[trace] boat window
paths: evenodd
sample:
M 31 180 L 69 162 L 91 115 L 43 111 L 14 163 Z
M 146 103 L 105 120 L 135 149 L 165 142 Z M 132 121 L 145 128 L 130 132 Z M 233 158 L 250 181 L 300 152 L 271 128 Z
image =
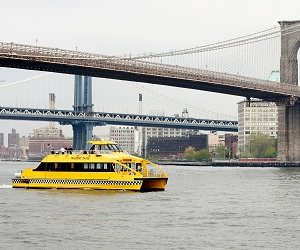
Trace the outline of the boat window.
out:
M 109 163 L 75 163 L 74 170 L 72 171 L 76 171 L 93 172 L 112 172 L 114 171 L 111 165 L 113 164 Z
M 142 169 L 141 163 L 136 163 L 136 171 L 141 171 Z
M 113 164 L 113 167 L 116 172 L 120 172 L 122 170 L 122 166 L 119 164 Z
M 114 172 L 114 163 L 56 163 L 51 163 L 47 162 L 47 163 L 42 162 L 32 171 L 63 171 L 82 172 L 80 171 L 89 172 Z
M 107 146 L 109 145 L 104 145 L 100 146 L 100 149 L 103 150 L 109 150 L 111 149 Z
M 60 163 L 59 166 L 59 170 L 62 171 L 67 171 L 68 169 L 68 165 L 69 167 L 70 163 Z
M 89 169 L 88 163 L 84 163 L 84 168 L 85 170 Z
M 123 152 L 123 150 L 121 148 L 114 144 L 115 145 L 112 145 L 114 151 Z
M 38 167 L 33 170 L 35 171 L 44 171 L 46 168 L 46 164 L 43 162 L 41 162 L 38 166 Z
M 122 152 L 124 151 L 119 147 L 116 145 L 115 146 L 117 150 L 117 151 Z
M 33 171 L 54 171 L 57 169 L 55 168 L 56 164 L 55 163 L 51 163 L 41 162 L 36 169 L 33 169 Z

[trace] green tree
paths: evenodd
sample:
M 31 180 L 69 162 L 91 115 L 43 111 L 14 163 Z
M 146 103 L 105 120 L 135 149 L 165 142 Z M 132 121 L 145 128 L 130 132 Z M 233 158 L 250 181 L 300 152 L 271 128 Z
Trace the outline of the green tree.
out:
M 201 149 L 200 151 L 196 151 L 194 155 L 194 160 L 199 161 L 211 161 L 211 156 L 208 149 Z
M 277 153 L 276 150 L 276 140 L 268 135 L 260 133 L 256 133 L 258 134 L 252 134 L 248 137 L 246 147 L 248 153 L 254 157 L 259 158 L 275 158 Z
M 194 147 L 190 146 L 186 148 L 184 152 L 184 158 L 188 160 L 193 160 L 194 158 L 195 152 L 196 152 Z
M 229 152 L 225 146 L 223 145 L 217 145 L 216 147 L 215 158 L 218 159 L 224 159 L 228 157 L 229 153 Z

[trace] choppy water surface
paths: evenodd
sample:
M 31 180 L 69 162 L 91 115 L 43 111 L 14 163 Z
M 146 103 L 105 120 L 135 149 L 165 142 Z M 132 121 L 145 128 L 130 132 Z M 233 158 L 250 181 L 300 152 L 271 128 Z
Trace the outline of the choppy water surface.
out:
M 10 180 L 16 170 L 26 167 L 29 163 L 19 163 L 0 162 L 0 248 L 9 249 L 169 249 L 300 249 L 300 169 L 190 167 L 168 166 L 164 167 L 170 176 L 166 192 L 143 193 L 124 191 L 100 191 L 84 190 L 80 191 L 60 190 L 43 190 L 11 189 Z

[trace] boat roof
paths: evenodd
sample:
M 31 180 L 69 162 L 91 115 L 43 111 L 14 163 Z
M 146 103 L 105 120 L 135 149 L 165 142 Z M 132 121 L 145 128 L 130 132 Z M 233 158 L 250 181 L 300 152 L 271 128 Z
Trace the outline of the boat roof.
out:
M 96 145 L 109 145 L 113 144 L 116 145 L 117 143 L 113 141 L 101 140 L 91 140 L 93 141 L 88 141 L 89 144 Z

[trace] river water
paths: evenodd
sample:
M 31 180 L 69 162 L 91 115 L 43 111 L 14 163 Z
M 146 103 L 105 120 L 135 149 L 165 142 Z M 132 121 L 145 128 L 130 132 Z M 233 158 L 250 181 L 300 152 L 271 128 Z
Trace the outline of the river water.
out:
M 10 185 L 10 179 L 16 171 L 35 163 L 11 162 L 0 162 L 0 249 L 162 249 L 300 249 L 300 169 L 286 168 L 229 168 L 185 166 L 164 166 L 169 176 L 169 180 L 166 191 L 145 193 L 125 191 L 55 190 L 12 189 Z

